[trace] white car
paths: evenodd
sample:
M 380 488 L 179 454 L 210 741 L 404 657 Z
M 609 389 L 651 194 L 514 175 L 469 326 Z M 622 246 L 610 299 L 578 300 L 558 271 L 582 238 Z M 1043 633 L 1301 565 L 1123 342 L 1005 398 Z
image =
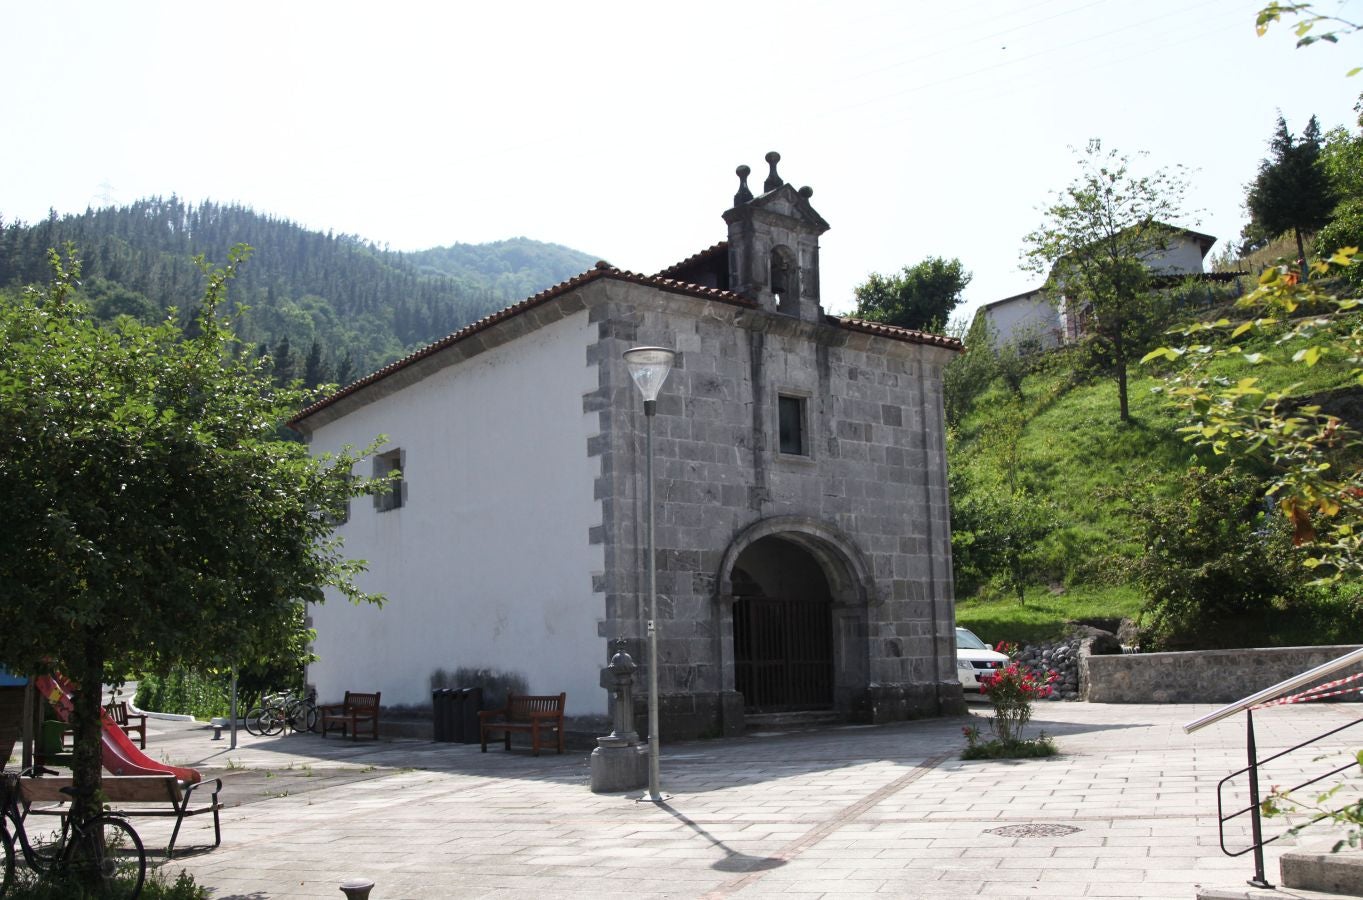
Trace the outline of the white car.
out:
M 968 629 L 961 627 L 956 627 L 957 668 L 958 678 L 965 691 L 980 691 L 982 683 L 991 679 L 996 671 L 1007 665 L 1009 659 L 1005 654 L 997 652 Z

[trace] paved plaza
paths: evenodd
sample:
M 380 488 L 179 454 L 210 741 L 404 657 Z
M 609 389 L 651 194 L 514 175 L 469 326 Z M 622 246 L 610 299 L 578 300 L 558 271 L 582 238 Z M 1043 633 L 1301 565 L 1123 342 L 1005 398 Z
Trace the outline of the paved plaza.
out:
M 632 796 L 591 794 L 586 752 L 532 757 L 528 751 L 396 739 L 378 742 L 303 735 L 257 738 L 241 733 L 236 751 L 204 726 L 152 721 L 147 752 L 173 762 L 193 764 L 224 780 L 223 846 L 213 851 L 193 850 L 167 867 L 188 869 L 221 900 L 340 897 L 339 882 L 354 875 L 374 880 L 373 900 L 555 896 L 606 898 L 722 898 L 969 897 L 1012 898 L 1131 897 L 1192 899 L 1200 886 L 1245 892 L 1251 857 L 1227 858 L 1218 847 L 1216 782 L 1244 763 L 1244 715 L 1186 736 L 1180 725 L 1214 709 L 1210 706 L 1041 703 L 1031 727 L 1056 737 L 1062 754 L 1049 760 L 961 762 L 963 718 L 873 727 L 848 727 L 666 745 L 661 758 L 666 805 L 639 803 Z M 1353 720 L 1357 705 L 1278 706 L 1255 714 L 1261 755 Z M 1297 761 L 1314 772 L 1363 741 L 1363 735 L 1348 730 Z M 1268 875 L 1276 882 L 1278 853 L 1330 841 L 1324 832 L 1270 845 Z M 148 847 L 165 846 L 169 822 L 139 819 Z M 188 822 L 183 846 L 211 844 L 209 819 Z M 1290 783 L 1295 767 L 1268 769 L 1266 783 Z M 988 707 L 971 704 L 979 724 Z M 1244 842 L 1248 824 L 1230 835 Z

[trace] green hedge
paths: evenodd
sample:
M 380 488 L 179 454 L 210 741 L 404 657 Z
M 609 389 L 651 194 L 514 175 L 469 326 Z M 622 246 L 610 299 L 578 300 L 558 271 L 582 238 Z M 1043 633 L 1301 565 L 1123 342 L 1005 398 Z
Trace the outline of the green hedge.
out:
M 138 708 L 151 711 L 191 715 L 202 720 L 230 715 L 230 675 L 208 675 L 181 669 L 175 669 L 165 676 L 145 675 L 139 681 L 135 704 Z

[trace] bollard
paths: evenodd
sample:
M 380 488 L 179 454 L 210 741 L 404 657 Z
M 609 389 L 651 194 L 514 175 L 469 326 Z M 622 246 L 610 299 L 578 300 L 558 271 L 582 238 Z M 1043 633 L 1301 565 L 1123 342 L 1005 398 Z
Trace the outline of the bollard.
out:
M 619 792 L 643 787 L 648 782 L 648 762 L 647 745 L 640 743 L 634 724 L 633 679 L 636 666 L 626 649 L 626 641 L 616 640 L 617 651 L 609 664 L 601 673 L 601 684 L 613 695 L 613 732 L 609 735 L 597 738 L 598 745 L 591 754 L 591 789 L 593 793 Z
M 368 900 L 370 892 L 374 886 L 374 882 L 363 878 L 351 878 L 342 882 L 339 889 L 346 895 L 347 900 Z
M 214 718 L 210 720 L 210 724 L 214 729 L 214 735 L 212 739 L 216 741 L 222 739 L 222 729 L 228 724 L 228 720 L 221 718 Z

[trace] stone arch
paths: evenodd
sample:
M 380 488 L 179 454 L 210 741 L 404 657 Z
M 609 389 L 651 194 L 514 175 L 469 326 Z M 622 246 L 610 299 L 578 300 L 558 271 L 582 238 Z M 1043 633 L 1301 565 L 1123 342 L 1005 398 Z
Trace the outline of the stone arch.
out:
M 836 527 L 805 516 L 780 516 L 759 520 L 738 533 L 724 553 L 716 579 L 717 635 L 722 691 L 734 697 L 737 693 L 734 609 L 744 593 L 742 573 L 736 586 L 734 573 L 744 553 L 764 542 L 778 542 L 803 552 L 817 565 L 827 583 L 829 626 L 832 644 L 832 709 L 848 717 L 856 712 L 865 697 L 869 682 L 869 607 L 878 602 L 872 568 L 856 545 Z

